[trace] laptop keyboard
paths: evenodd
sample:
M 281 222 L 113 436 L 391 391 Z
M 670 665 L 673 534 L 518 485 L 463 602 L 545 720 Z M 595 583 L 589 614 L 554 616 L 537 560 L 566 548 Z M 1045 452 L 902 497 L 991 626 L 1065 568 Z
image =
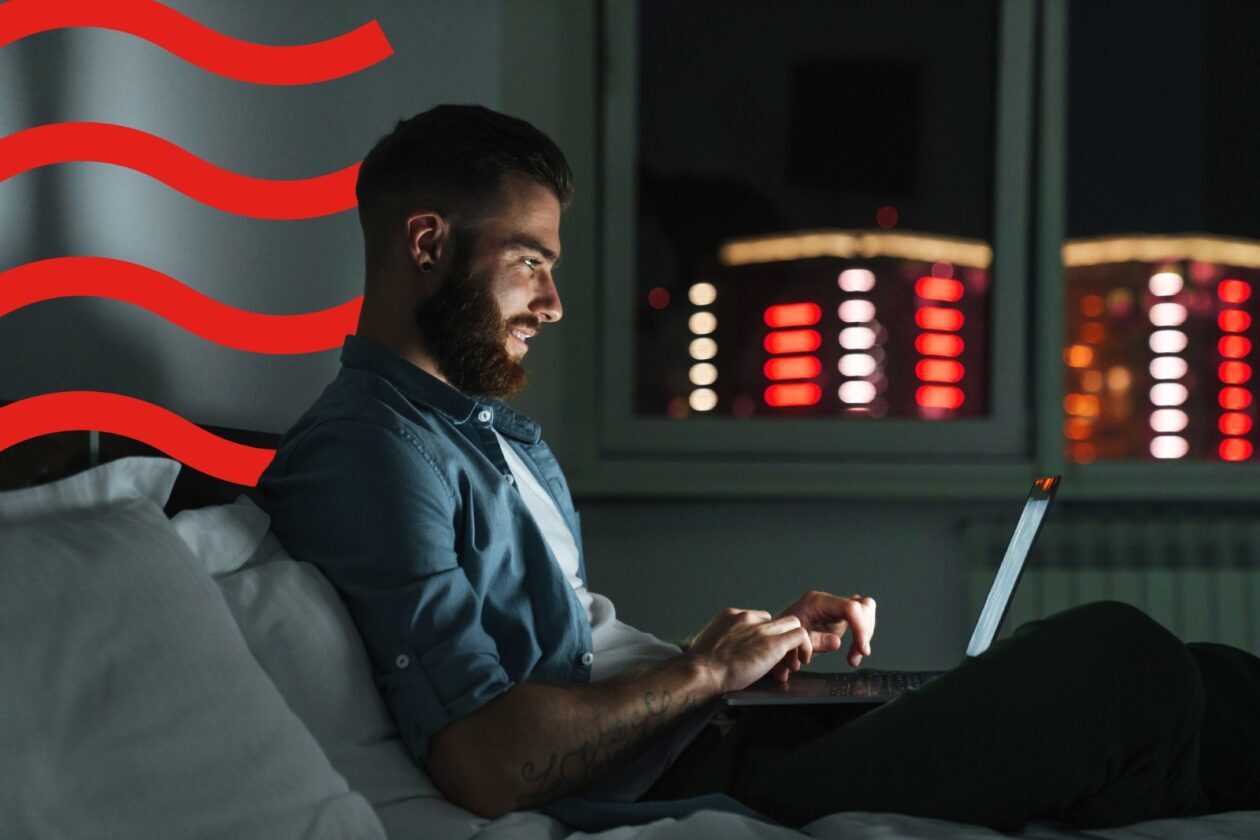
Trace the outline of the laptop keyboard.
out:
M 941 672 L 870 671 L 869 672 L 838 674 L 829 679 L 828 692 L 829 696 L 854 696 L 852 697 L 897 695 L 909 690 L 919 688 L 939 676 Z

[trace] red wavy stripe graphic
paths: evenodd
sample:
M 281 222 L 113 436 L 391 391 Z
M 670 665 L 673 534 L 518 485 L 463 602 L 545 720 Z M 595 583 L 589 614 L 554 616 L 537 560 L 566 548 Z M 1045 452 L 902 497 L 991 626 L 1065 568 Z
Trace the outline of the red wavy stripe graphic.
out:
M 379 24 L 374 20 L 349 32 L 321 42 L 294 46 L 269 46 L 241 40 L 220 33 L 154 0 L 9 0 L 0 4 L 0 48 L 30 35 L 55 29 L 78 27 L 103 28 L 127 33 L 148 41 L 209 72 L 240 81 L 272 85 L 296 85 L 320 82 L 347 76 L 380 62 L 394 53 Z
M 0 138 L 0 181 L 36 167 L 75 161 L 107 163 L 129 168 L 154 178 L 193 199 L 226 212 L 254 218 L 278 220 L 306 219 L 337 213 L 357 206 L 354 189 L 359 163 L 320 177 L 288 181 L 261 179 L 236 174 L 206 162 L 173 143 L 140 130 L 120 125 L 89 122 L 66 122 L 34 127 Z
M 141 441 L 206 474 L 241 485 L 256 486 L 260 475 L 274 457 L 275 450 L 239 444 L 213 434 L 170 411 L 143 400 L 117 394 L 93 391 L 65 391 L 25 398 L 0 407 L 0 450 L 37 436 L 59 432 L 92 430 L 125 436 Z
M 333 308 L 299 315 L 272 315 L 246 311 L 223 304 L 156 270 L 127 261 L 98 257 L 61 257 L 28 263 L 0 273 L 0 318 L 30 304 L 62 297 L 83 296 L 104 297 L 140 306 L 212 342 L 239 350 L 271 354 L 301 354 L 341 347 L 346 334 L 355 332 L 362 303 L 362 295 Z

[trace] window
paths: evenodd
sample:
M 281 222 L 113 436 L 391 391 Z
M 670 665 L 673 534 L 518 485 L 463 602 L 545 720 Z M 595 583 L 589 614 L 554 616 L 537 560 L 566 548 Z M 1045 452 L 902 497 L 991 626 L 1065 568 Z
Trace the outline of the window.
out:
M 1250 3 L 1215 0 L 1195 4 L 1127 0 L 1108 3 L 1073 2 L 1070 9 L 1067 133 L 1067 231 L 1062 253 L 1065 275 L 1063 441 L 1066 459 L 1077 464 L 1110 461 L 1248 461 L 1254 459 L 1256 300 L 1252 294 L 1260 280 L 1260 217 L 1255 208 L 1260 189 L 1260 170 L 1253 161 L 1260 120 L 1253 101 L 1260 84 L 1260 60 L 1251 46 L 1260 36 L 1260 7 Z
M 790 8 L 755 2 L 688 3 L 647 0 L 604 6 L 608 69 L 602 87 L 604 115 L 604 316 L 601 427 L 605 452 L 709 454 L 716 457 L 771 453 L 847 461 L 904 456 L 917 462 L 1026 458 L 1025 309 L 1034 20 L 1028 5 L 985 0 L 938 4 L 868 0 L 793 3 Z

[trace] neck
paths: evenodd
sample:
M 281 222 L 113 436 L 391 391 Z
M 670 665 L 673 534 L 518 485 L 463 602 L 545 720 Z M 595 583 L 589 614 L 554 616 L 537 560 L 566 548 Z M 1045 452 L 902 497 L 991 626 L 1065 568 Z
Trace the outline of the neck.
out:
M 441 373 L 436 363 L 424 350 L 417 335 L 408 336 L 403 331 L 384 329 L 372 323 L 366 323 L 361 319 L 356 329 L 355 335 L 386 347 L 412 364 L 446 384 L 450 384 Z

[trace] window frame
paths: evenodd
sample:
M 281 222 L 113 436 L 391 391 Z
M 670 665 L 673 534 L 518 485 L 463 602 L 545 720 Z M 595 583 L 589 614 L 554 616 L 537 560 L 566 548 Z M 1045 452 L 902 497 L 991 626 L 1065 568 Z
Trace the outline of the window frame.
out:
M 634 416 L 632 404 L 634 357 L 618 349 L 633 347 L 634 278 L 634 221 L 637 217 L 634 139 L 636 135 L 638 3 L 606 3 L 603 31 L 607 65 L 603 95 L 603 193 L 602 304 L 601 449 L 608 453 L 654 455 L 844 456 L 855 460 L 902 455 L 941 461 L 1026 455 L 1027 400 L 1023 388 L 1027 341 L 1023 328 L 1026 299 L 1023 278 L 1028 276 L 1028 219 L 1031 178 L 1035 16 L 1028 3 L 999 2 L 993 197 L 994 275 L 990 340 L 990 416 L 937 422 L 906 419 L 777 421 L 773 419 L 688 418 L 684 421 Z
M 1036 226 L 1037 305 L 1036 336 L 1037 441 L 1036 462 L 1038 472 L 1064 475 L 1063 486 L 1072 499 L 1105 501 L 1134 499 L 1158 501 L 1245 502 L 1260 501 L 1260 462 L 1234 464 L 1200 460 L 1160 462 L 1138 461 L 1107 461 L 1081 465 L 1068 461 L 1065 454 L 1063 401 L 1066 393 L 1063 355 L 1066 342 L 1066 275 L 1061 251 L 1066 240 L 1068 173 L 1068 109 L 1069 3 L 1044 1 L 1041 5 L 1041 64 L 1038 95 L 1039 115 Z
M 999 0 L 993 200 L 994 275 L 990 337 L 990 417 L 937 423 L 912 420 L 800 420 L 785 426 L 774 419 L 658 419 L 633 416 L 633 358 L 624 352 L 632 340 L 635 238 L 626 234 L 635 220 L 634 128 L 638 3 L 603 1 L 578 13 L 533 15 L 504 10 L 503 76 L 503 109 L 537 121 L 566 150 L 582 190 L 564 219 L 566 312 L 560 360 L 535 347 L 535 371 L 560 379 L 551 400 L 536 390 L 517 405 L 541 420 L 578 496 L 621 497 L 976 499 L 1024 494 L 1033 475 L 1033 382 L 1029 379 L 1032 246 L 1032 203 L 1037 7 L 1017 0 Z M 521 45 L 551 42 L 557 49 L 539 52 Z

